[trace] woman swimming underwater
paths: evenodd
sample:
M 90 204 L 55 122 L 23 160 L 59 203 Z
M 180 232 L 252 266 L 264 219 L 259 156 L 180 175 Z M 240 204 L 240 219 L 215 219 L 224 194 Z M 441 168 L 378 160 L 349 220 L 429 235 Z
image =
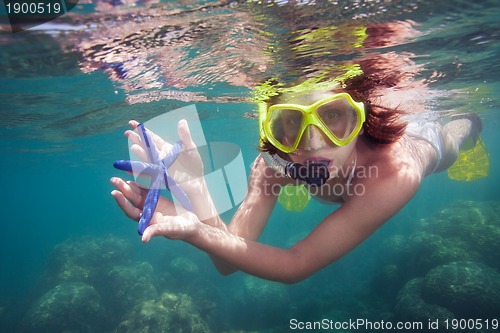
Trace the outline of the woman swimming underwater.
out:
M 166 198 L 162 197 L 148 227 L 144 231 L 142 242 L 148 242 L 153 236 L 163 236 L 170 239 L 182 240 L 208 253 L 221 273 L 228 274 L 238 270 L 266 279 L 288 283 L 293 283 L 304 279 L 343 256 L 362 242 L 402 208 L 415 194 L 425 176 L 448 168 L 454 163 L 463 144 L 470 136 L 476 141 L 482 126 L 476 115 L 455 118 L 443 126 L 434 121 L 419 122 L 403 121 L 401 117 L 404 112 L 395 107 L 394 98 L 389 93 L 389 87 L 394 87 L 396 78 L 384 85 L 382 81 L 373 79 L 373 74 L 380 68 L 380 62 L 367 61 L 359 63 L 362 71 L 328 87 L 320 85 L 298 85 L 277 89 L 264 101 L 259 104 L 261 151 L 252 165 L 247 195 L 230 222 L 226 224 L 215 212 L 212 218 L 200 220 L 199 216 L 208 216 L 203 212 L 215 210 L 203 177 L 183 184 L 183 188 L 193 205 L 193 212 L 185 210 L 182 214 L 175 214 L 180 208 Z M 267 224 L 280 192 L 271 189 L 302 183 L 314 197 L 323 202 L 340 204 L 305 237 L 287 250 L 263 244 L 256 241 Z M 116 189 L 111 193 L 126 215 L 138 221 L 148 192 L 135 183 L 114 177 L 110 180 Z M 187 162 L 202 170 L 201 160 L 191 138 L 187 122 L 181 121 L 178 126 L 178 133 L 186 151 L 190 151 Z M 136 144 L 136 151 L 141 151 L 141 140 L 135 131 L 127 131 L 126 136 Z M 165 144 L 159 137 L 154 138 L 157 148 Z M 134 129 L 140 124 L 132 120 L 129 125 Z M 355 186 L 363 191 L 347 191 Z M 404 98 L 404 93 L 399 91 L 398 98 Z M 368 173 L 362 170 L 377 170 Z

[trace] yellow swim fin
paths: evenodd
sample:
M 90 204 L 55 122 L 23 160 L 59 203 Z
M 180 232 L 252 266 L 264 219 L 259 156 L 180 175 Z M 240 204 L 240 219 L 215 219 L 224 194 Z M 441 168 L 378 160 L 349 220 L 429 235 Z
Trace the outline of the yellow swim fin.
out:
M 459 181 L 473 181 L 488 176 L 490 164 L 488 153 L 480 137 L 479 137 L 474 147 L 469 149 L 461 150 L 456 161 L 448 170 L 448 178 Z
M 299 212 L 303 210 L 307 205 L 311 197 L 311 196 L 307 188 L 303 185 L 296 186 L 288 185 L 281 188 L 278 198 L 278 201 L 286 210 Z

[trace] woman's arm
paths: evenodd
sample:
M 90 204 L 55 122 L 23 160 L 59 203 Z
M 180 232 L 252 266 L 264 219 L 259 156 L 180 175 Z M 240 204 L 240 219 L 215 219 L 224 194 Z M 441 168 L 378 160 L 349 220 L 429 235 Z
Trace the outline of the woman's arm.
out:
M 289 249 L 282 249 L 262 244 L 250 239 L 194 221 L 179 221 L 179 225 L 170 221 L 159 226 L 154 226 L 146 229 L 143 240 L 147 243 L 153 236 L 162 235 L 168 238 L 182 239 L 189 243 L 245 272 L 262 278 L 289 283 L 297 282 L 307 277 L 346 254 L 364 240 L 404 206 L 416 191 L 420 183 L 420 177 L 406 174 L 404 169 L 391 175 L 381 178 L 364 180 L 365 191 L 363 195 L 353 197 L 344 205 L 332 213 L 324 220 L 305 238 Z M 185 229 L 179 234 L 181 226 Z
M 226 273 L 238 269 L 263 278 L 290 283 L 300 281 L 344 255 L 359 244 L 404 206 L 417 190 L 423 174 L 422 167 L 412 158 L 402 158 L 399 154 L 397 159 L 401 165 L 381 166 L 377 177 L 364 179 L 352 186 L 364 186 L 363 195 L 351 197 L 349 201 L 326 218 L 305 238 L 289 249 L 281 249 L 256 242 L 267 222 L 274 206 L 281 179 L 277 179 L 274 173 L 259 156 L 256 160 L 251 173 L 248 194 L 229 226 L 225 227 L 220 219 L 217 224 L 203 224 L 196 214 L 176 209 L 173 203 L 166 199 L 162 200 L 143 236 L 143 241 L 147 242 L 154 236 L 162 236 L 172 239 L 183 240 L 203 250 L 213 257 L 222 273 Z M 135 185 L 114 179 L 112 181 L 119 190 L 113 192 L 113 196 L 128 216 L 138 220 L 145 191 L 140 189 Z
M 266 163 L 260 155 L 255 160 L 250 173 L 247 195 L 228 227 L 219 216 L 207 187 L 203 175 L 203 164 L 197 148 L 192 139 L 187 122 L 181 120 L 178 125 L 178 134 L 184 146 L 183 151 L 170 171 L 181 185 L 190 199 L 194 213 L 198 219 L 205 224 L 225 232 L 233 233 L 238 236 L 252 240 L 257 240 L 266 224 L 274 207 L 280 187 L 279 183 L 284 181 L 277 177 L 274 171 L 267 167 Z M 126 182 L 119 178 L 115 177 L 110 180 L 117 187 L 118 191 L 113 191 L 112 195 L 127 216 L 137 221 L 140 217 L 147 194 L 147 190 L 140 188 L 135 182 Z M 156 217 L 181 215 L 186 214 L 185 210 L 175 205 L 167 198 L 161 197 L 158 203 L 155 214 Z M 138 157 L 148 160 L 139 135 L 133 131 L 126 131 L 125 135 L 133 144 L 131 148 Z M 159 154 L 163 156 L 171 149 L 171 145 L 152 132 L 149 132 L 156 146 L 160 150 Z M 232 266 L 212 255 L 215 266 L 224 274 L 228 274 L 237 270 Z M 134 131 L 140 123 L 134 121 L 129 121 L 131 127 Z
M 267 167 L 266 163 L 260 155 L 255 159 L 250 172 L 247 195 L 230 222 L 227 228 L 217 228 L 223 231 L 228 232 L 234 235 L 248 240 L 255 241 L 259 238 L 268 221 L 276 202 L 281 185 L 274 171 Z M 212 261 L 221 274 L 227 275 L 236 272 L 238 268 L 217 256 L 211 255 Z

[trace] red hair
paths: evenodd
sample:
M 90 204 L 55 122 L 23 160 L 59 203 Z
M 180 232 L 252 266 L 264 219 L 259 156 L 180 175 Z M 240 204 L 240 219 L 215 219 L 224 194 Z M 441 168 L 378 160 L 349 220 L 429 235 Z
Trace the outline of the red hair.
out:
M 359 61 L 363 74 L 355 77 L 345 82 L 344 86 L 344 90 L 352 96 L 355 100 L 363 102 L 365 106 L 366 116 L 366 120 L 363 126 L 366 138 L 373 143 L 382 144 L 390 144 L 395 142 L 403 136 L 407 124 L 400 119 L 406 112 L 396 107 L 390 107 L 383 104 L 383 95 L 382 91 L 386 89 L 397 87 L 407 79 L 406 73 L 394 69 L 399 66 L 397 66 L 382 57 L 370 58 Z
M 347 66 L 354 64 L 359 65 L 363 74 L 351 78 L 342 83 L 342 87 L 331 92 L 336 93 L 344 91 L 350 94 L 354 100 L 365 103 L 366 120 L 363 126 L 364 132 L 363 136 L 365 140 L 374 144 L 392 144 L 401 138 L 404 134 L 407 123 L 400 118 L 409 111 L 394 105 L 394 94 L 388 98 L 388 94 L 396 92 L 401 93 L 398 97 L 403 96 L 402 92 L 408 92 L 415 88 L 422 88 L 422 82 L 415 81 L 415 77 L 421 69 L 411 60 L 412 54 L 391 52 L 381 53 L 375 52 L 376 49 L 394 45 L 399 45 L 409 38 L 415 37 L 418 33 L 413 27 L 416 23 L 409 21 L 402 22 L 391 22 L 368 25 L 366 31 L 367 37 L 363 44 L 366 49 L 373 51 L 365 54 L 362 58 L 347 62 Z M 261 149 L 274 151 L 277 149 L 267 142 L 263 142 Z M 282 96 L 275 96 L 267 101 L 268 105 L 277 103 Z M 341 73 L 331 73 L 334 78 Z M 398 104 L 405 105 L 404 101 Z

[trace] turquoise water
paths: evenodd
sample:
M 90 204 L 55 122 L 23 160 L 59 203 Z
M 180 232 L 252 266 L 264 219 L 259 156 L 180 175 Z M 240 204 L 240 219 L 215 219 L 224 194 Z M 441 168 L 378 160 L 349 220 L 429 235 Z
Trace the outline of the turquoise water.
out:
M 135 6 L 98 2 L 80 5 L 52 25 L 13 34 L 5 23 L 0 30 L 0 130 L 2 233 L 0 244 L 0 331 L 5 332 L 146 332 L 175 331 L 252 332 L 292 332 L 291 318 L 304 322 L 329 319 L 341 322 L 365 318 L 374 321 L 429 321 L 397 294 L 410 280 L 426 276 L 430 288 L 430 269 L 463 260 L 484 264 L 488 269 L 467 264 L 453 270 L 477 270 L 477 275 L 462 278 L 484 289 L 475 292 L 493 295 L 483 310 L 481 301 L 459 299 L 450 306 L 448 300 L 427 298 L 427 302 L 443 306 L 460 318 L 500 319 L 499 277 L 489 270 L 499 273 L 500 233 L 498 151 L 499 102 L 500 4 L 495 1 L 450 1 L 445 4 L 423 1 L 407 3 L 337 2 L 218 3 L 137 2 Z M 262 281 L 240 273 L 224 278 L 217 273 L 206 255 L 182 243 L 158 239 L 144 246 L 136 234 L 136 225 L 124 216 L 110 195 L 109 178 L 121 174 L 111 167 L 114 160 L 128 158 L 128 146 L 123 134 L 130 118 L 145 121 L 179 107 L 196 104 L 207 141 L 232 142 L 240 146 L 247 168 L 257 154 L 257 120 L 246 115 L 256 113 L 256 107 L 248 101 L 250 86 L 270 76 L 295 77 L 316 71 L 322 62 L 329 65 L 359 56 L 364 53 L 408 54 L 422 69 L 420 79 L 433 79 L 432 90 L 455 93 L 451 96 L 438 95 L 432 101 L 434 110 L 454 109 L 479 112 L 485 126 L 481 136 L 490 154 L 491 170 L 489 177 L 470 183 L 453 182 L 443 173 L 428 176 L 411 202 L 370 238 L 344 258 L 297 285 L 285 285 Z M 364 25 L 407 20 L 419 34 L 384 45 L 350 50 L 356 39 L 347 33 L 293 52 L 290 41 L 317 29 L 348 24 Z M 291 213 L 277 207 L 261 241 L 286 248 L 302 237 L 333 209 L 313 201 L 302 213 Z M 322 52 L 336 46 L 335 54 Z M 445 275 L 445 281 L 453 281 L 454 275 Z M 223 214 L 227 221 L 235 210 Z M 416 254 L 430 259 L 424 263 Z M 131 309 L 143 309 L 139 316 Z M 433 228 L 432 220 L 443 226 Z

